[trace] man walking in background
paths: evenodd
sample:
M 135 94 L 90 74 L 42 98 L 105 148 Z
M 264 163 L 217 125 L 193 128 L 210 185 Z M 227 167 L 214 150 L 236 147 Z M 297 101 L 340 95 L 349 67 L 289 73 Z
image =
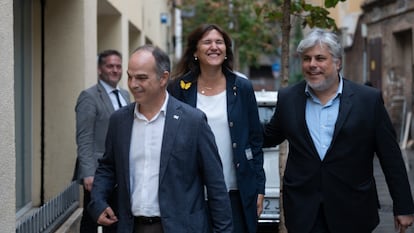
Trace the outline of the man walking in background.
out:
M 118 84 L 121 79 L 122 73 L 122 56 L 117 50 L 105 50 L 98 55 L 98 83 L 95 85 L 81 92 L 78 98 L 75 109 L 76 113 L 76 129 L 77 159 L 74 176 L 74 179 L 84 186 L 84 207 L 80 230 L 81 233 L 92 233 L 97 231 L 97 226 L 96 222 L 92 220 L 86 209 L 86 207 L 90 201 L 90 194 L 94 178 L 94 174 L 98 164 L 97 160 L 102 157 L 105 149 L 105 139 L 110 115 L 115 111 L 129 103 L 129 94 L 127 90 L 118 88 Z M 115 232 L 115 225 L 110 228 L 104 228 L 104 232 Z

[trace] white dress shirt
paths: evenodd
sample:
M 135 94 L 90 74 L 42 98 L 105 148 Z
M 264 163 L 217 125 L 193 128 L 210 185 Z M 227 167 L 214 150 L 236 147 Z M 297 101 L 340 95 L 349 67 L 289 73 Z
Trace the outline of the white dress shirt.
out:
M 126 106 L 127 104 L 126 100 L 124 98 L 121 93 L 119 88 L 114 88 L 109 85 L 103 81 L 101 80 L 99 80 L 99 81 L 104 88 L 108 95 L 110 99 L 115 111 L 119 109 L 119 106 L 116 98 L 116 94 L 112 92 L 116 89 L 119 91 L 119 98 L 122 106 Z
M 158 114 L 151 119 L 148 119 L 138 111 L 138 105 L 137 103 L 134 113 L 135 117 L 134 118 L 131 140 L 129 163 L 131 192 L 130 196 L 131 200 L 131 211 L 134 216 L 145 216 L 149 217 L 156 216 L 160 216 L 160 212 L 158 199 L 159 177 L 159 172 L 162 141 L 165 121 L 166 107 L 168 100 L 168 93 L 166 99 Z

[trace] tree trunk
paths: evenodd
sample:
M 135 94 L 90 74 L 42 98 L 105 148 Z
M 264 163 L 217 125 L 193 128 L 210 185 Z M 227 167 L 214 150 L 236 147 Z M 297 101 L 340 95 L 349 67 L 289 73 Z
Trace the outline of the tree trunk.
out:
M 286 141 L 279 145 L 279 166 L 280 186 L 280 199 L 279 203 L 280 209 L 280 218 L 279 229 L 279 233 L 286 233 L 288 232 L 285 226 L 285 222 L 283 206 L 283 176 L 285 169 L 288 152 L 288 142 Z
M 281 87 L 288 87 L 289 69 L 289 55 L 290 53 L 289 48 L 290 42 L 289 38 L 290 38 L 291 23 L 290 19 L 291 5 L 291 0 L 284 0 L 283 7 L 282 32 L 282 50 L 281 55 L 282 53 L 281 64 Z M 280 214 L 279 233 L 287 233 L 287 230 L 285 226 L 285 223 L 283 207 L 283 179 L 288 153 L 288 142 L 286 141 L 279 145 L 279 166 L 280 188 Z

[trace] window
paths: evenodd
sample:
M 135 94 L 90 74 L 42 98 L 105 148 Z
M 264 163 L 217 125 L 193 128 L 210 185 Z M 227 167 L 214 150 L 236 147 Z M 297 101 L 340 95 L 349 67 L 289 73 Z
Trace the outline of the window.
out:
M 17 217 L 31 207 L 31 194 L 32 160 L 32 105 L 31 101 L 32 93 L 32 68 L 31 63 L 32 47 L 31 43 L 32 39 L 31 30 L 31 1 L 18 0 L 14 2 L 14 59 L 15 66 L 14 71 L 15 81 L 14 85 L 15 103 L 15 132 L 16 154 L 16 205 Z

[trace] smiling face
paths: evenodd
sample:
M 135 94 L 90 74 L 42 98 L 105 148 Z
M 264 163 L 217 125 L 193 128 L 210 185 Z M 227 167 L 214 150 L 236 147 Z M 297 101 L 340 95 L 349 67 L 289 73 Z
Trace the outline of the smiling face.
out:
M 194 55 L 199 61 L 201 67 L 217 66 L 220 67 L 225 59 L 226 53 L 226 47 L 225 42 L 223 37 L 217 30 L 213 29 L 214 30 L 207 31 L 203 36 L 197 43 L 197 49 Z
M 168 80 L 168 73 L 166 70 L 161 76 L 157 73 L 156 68 L 156 64 L 155 59 L 151 52 L 144 50 L 140 50 L 131 55 L 128 65 L 128 86 L 137 103 L 144 106 L 158 106 L 159 103 L 162 103 L 165 96 L 165 90 Z
M 340 59 L 335 58 L 330 54 L 327 46 L 322 44 L 318 44 L 306 50 L 302 55 L 302 71 L 306 81 L 309 86 L 316 92 L 328 92 L 335 89 L 339 81 L 338 77 L 338 73 L 340 69 Z
M 120 80 L 122 75 L 122 60 L 119 56 L 115 55 L 110 55 L 104 58 L 103 57 L 103 62 L 102 64 L 98 66 L 98 72 L 99 78 L 111 86 L 115 88 Z

